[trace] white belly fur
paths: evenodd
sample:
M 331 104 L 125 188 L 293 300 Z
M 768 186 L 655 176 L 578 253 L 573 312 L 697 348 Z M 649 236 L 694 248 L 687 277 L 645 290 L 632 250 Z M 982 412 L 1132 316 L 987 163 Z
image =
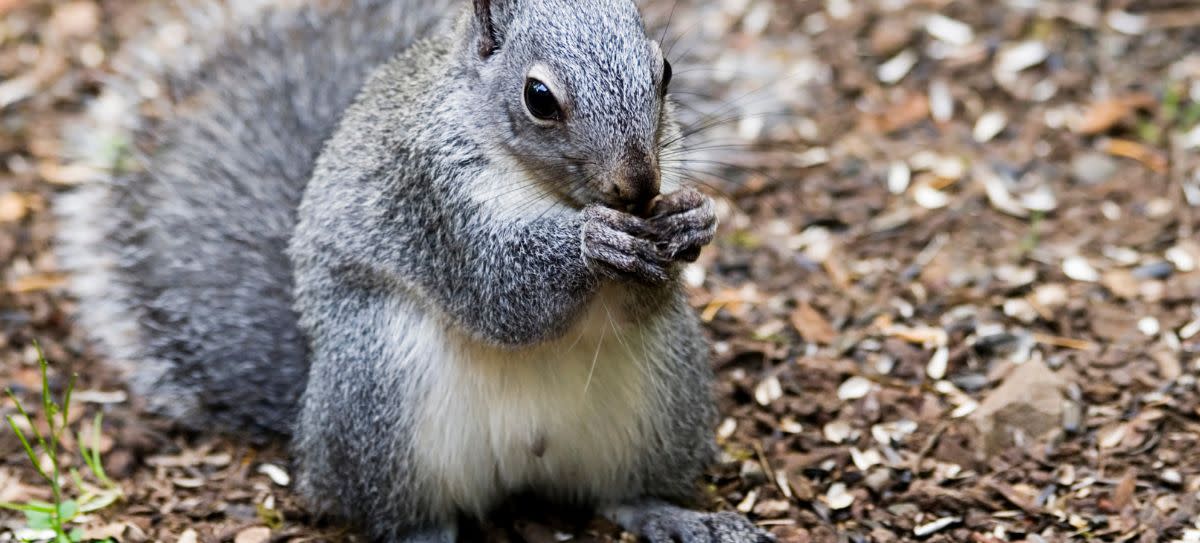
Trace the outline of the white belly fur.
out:
M 629 327 L 621 312 L 620 291 L 602 290 L 577 325 L 559 340 L 533 348 L 516 351 L 491 348 L 460 337 L 423 343 L 448 346 L 443 352 L 429 354 L 422 381 L 431 398 L 421 404 L 414 446 L 421 473 L 439 477 L 426 487 L 434 502 L 479 515 L 513 492 L 532 491 L 567 501 L 606 501 L 622 499 L 630 477 L 652 421 L 646 383 L 650 365 L 659 360 L 652 326 Z

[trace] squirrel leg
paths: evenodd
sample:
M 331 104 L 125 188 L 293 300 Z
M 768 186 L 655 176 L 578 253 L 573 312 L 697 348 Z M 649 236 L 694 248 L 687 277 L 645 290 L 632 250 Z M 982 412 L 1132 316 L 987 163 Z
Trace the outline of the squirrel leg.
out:
M 775 538 L 742 516 L 729 512 L 714 513 L 689 510 L 658 500 L 648 499 L 606 508 L 601 513 L 628 531 L 638 535 L 651 543 L 771 543 Z

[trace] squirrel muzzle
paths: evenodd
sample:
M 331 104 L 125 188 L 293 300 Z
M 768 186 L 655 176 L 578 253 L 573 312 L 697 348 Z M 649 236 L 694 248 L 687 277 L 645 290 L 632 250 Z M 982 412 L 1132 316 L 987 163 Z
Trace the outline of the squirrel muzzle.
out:
M 611 191 L 617 206 L 639 216 L 644 216 L 648 214 L 654 200 L 660 193 L 661 175 L 656 157 L 639 149 L 633 148 L 626 155 L 616 170 Z

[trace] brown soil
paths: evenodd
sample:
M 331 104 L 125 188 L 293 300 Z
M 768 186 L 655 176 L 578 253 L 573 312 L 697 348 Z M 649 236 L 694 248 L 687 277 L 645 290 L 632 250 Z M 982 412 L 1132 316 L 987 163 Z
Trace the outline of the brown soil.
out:
M 1200 417 L 1196 378 L 1200 365 L 1200 154 L 1200 8 L 1184 1 L 779 0 L 683 1 L 668 29 L 687 118 L 710 162 L 681 164 L 722 199 L 722 235 L 689 276 L 695 304 L 713 338 L 723 422 L 717 432 L 725 454 L 707 482 L 713 508 L 738 508 L 785 541 L 1198 541 L 1200 474 Z M 121 0 L 0 0 L 0 382 L 32 404 L 40 387 L 33 343 L 39 340 L 52 364 L 52 385 L 60 390 L 71 372 L 80 375 L 76 421 L 103 410 L 105 463 L 127 498 L 83 520 L 91 536 L 133 541 L 241 541 L 345 538 L 336 527 L 313 522 L 294 495 L 269 476 L 264 464 L 287 470 L 286 454 L 219 437 L 180 433 L 136 410 L 136 400 L 106 394 L 123 390 L 72 323 L 73 308 L 52 252 L 51 200 L 91 173 L 70 157 L 71 128 L 115 72 L 114 53 L 163 15 L 148 2 Z M 515 509 L 471 533 L 494 542 L 628 539 L 603 521 Z M 11 434 L 0 430 L 0 501 L 47 499 L 47 492 Z M 11 541 L 24 519 L 0 511 L 0 541 Z M 672 1 L 646 1 L 650 21 L 666 21 Z

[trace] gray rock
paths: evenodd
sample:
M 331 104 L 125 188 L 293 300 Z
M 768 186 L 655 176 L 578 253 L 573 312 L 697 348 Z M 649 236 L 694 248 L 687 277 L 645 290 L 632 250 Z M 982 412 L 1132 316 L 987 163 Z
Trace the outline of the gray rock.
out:
M 1001 451 L 1013 445 L 1017 433 L 1023 434 L 1027 440 L 1035 440 L 1060 427 L 1063 416 L 1064 392 L 1065 384 L 1062 378 L 1039 360 L 1034 358 L 1016 367 L 995 390 L 988 394 L 970 418 L 982 435 L 985 452 L 990 455 Z
M 1071 175 L 1074 180 L 1083 184 L 1090 185 L 1101 184 L 1111 179 L 1118 169 L 1118 164 L 1111 156 L 1097 152 L 1087 152 L 1074 156 L 1071 162 Z

